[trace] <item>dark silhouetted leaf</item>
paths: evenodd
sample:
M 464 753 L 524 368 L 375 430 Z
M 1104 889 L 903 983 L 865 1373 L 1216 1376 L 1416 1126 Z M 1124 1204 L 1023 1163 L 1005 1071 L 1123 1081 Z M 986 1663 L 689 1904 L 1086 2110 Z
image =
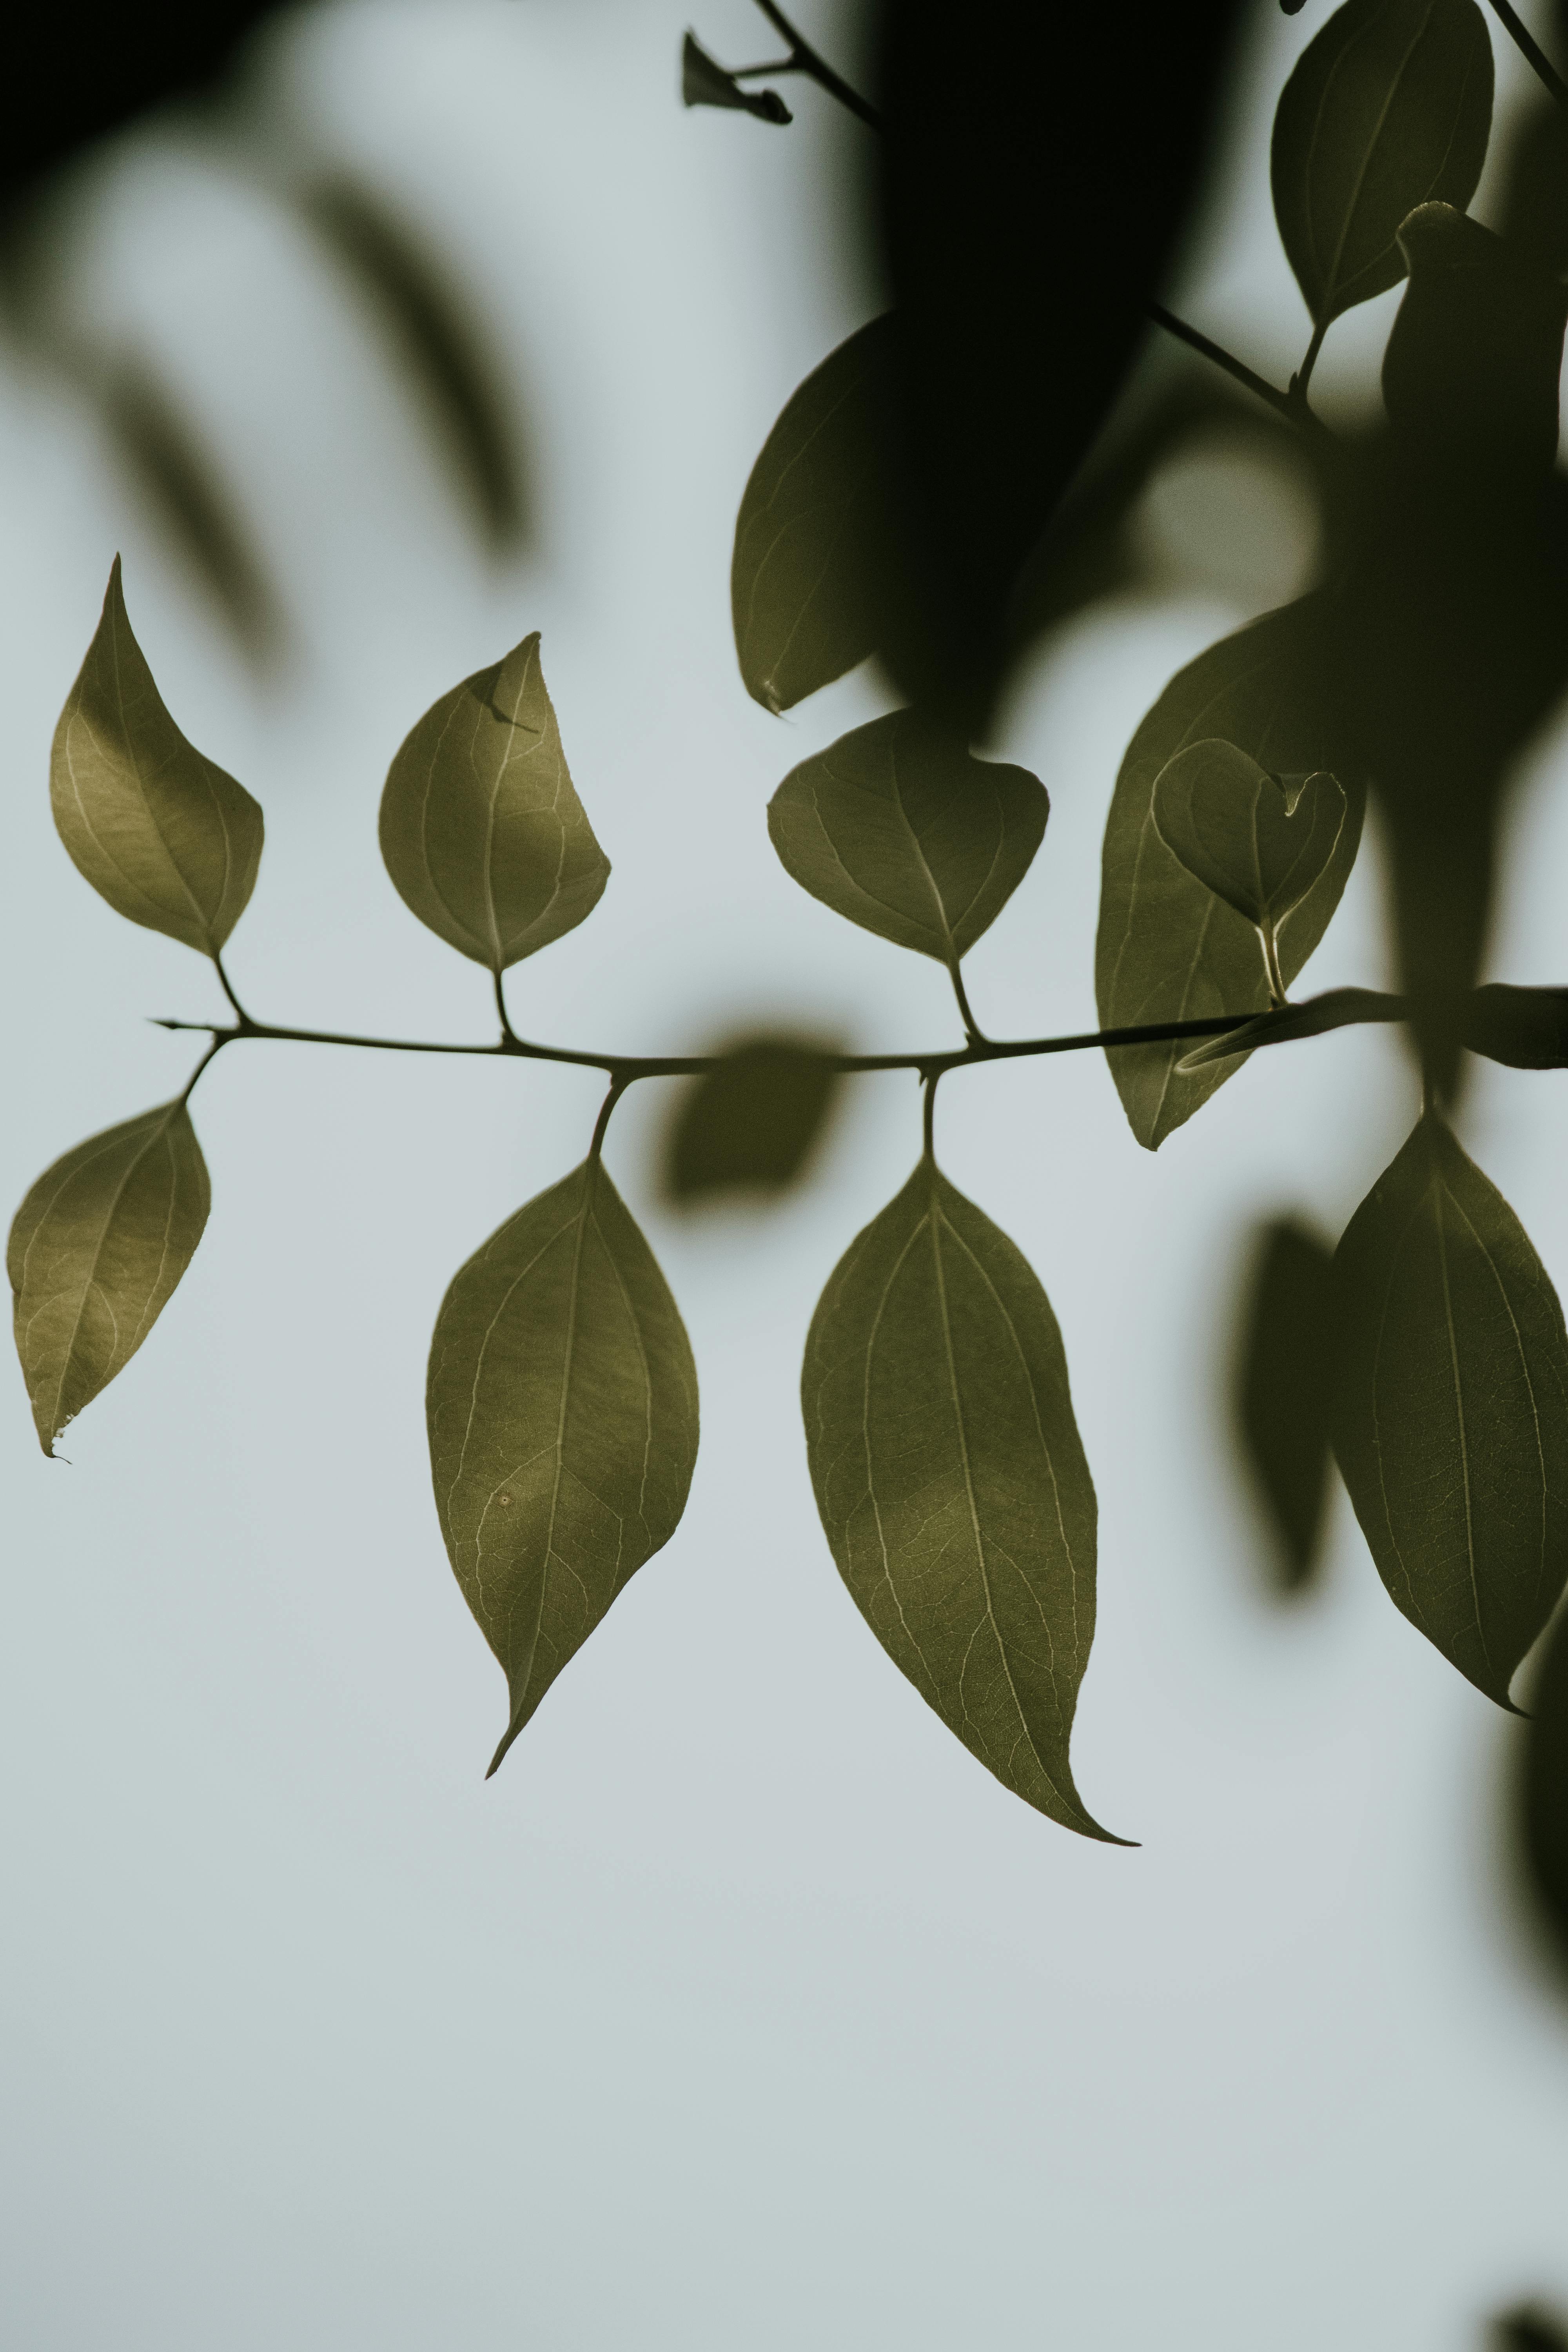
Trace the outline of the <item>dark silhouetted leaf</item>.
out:
M 58 723 L 51 754 L 51 799 L 57 826 L 74 864 L 104 898 L 122 915 L 213 956 L 221 949 L 252 894 L 263 843 L 262 810 L 244 788 L 190 745 L 165 708 L 129 624 L 116 557 L 99 628 Z
M 1524 1872 L 1532 1910 L 1549 1938 L 1560 1968 L 1568 1974 L 1568 1618 L 1566 1614 L 1554 1625 L 1529 1696 L 1531 1721 L 1524 1736 L 1521 1818 Z M 1518 2352 L 1528 2352 L 1523 2337 L 1517 2340 Z
M 467 678 L 439 699 L 409 733 L 391 765 L 380 809 L 380 842 L 386 867 L 401 896 L 420 919 L 459 951 L 499 973 L 568 932 L 586 918 L 602 895 L 610 869 L 572 783 L 541 665 L 539 633 L 534 632 L 500 662 Z
M 962 741 L 904 710 L 859 727 L 788 773 L 768 805 L 773 844 L 790 875 L 820 901 L 871 931 L 954 967 L 994 919 L 1026 874 L 1043 836 L 1049 805 L 1044 785 L 1022 768 L 974 759 Z
M 1568 1066 L 1568 988 L 1523 988 L 1494 983 L 1477 988 L 1471 998 L 1462 1039 L 1470 1051 L 1509 1066 L 1541 1069 Z
M 131 1119 L 81 1143 L 51 1166 L 31 1187 L 13 1222 L 7 1250 L 16 1341 L 41 1446 L 47 1455 L 66 1426 L 125 1366 L 150 1331 L 191 1260 L 206 1223 L 210 1198 L 207 1173 L 185 1104 L 179 1099 Z
M 703 106 L 745 110 L 758 118 L 779 126 L 787 125 L 794 118 L 779 93 L 766 89 L 749 93 L 734 78 L 703 49 L 690 31 L 687 31 L 682 50 L 682 100 L 687 107 Z
M 1356 1213 L 1338 1246 L 1334 1269 L 1340 1386 L 1335 1415 L 1335 1452 L 1378 1570 L 1399 1608 L 1473 1684 L 1506 1707 L 1512 1674 L 1545 1624 L 1568 1578 L 1568 1343 L 1556 1292 L 1515 1214 L 1436 1115 L 1426 1115 Z
M 677 1202 L 700 1202 L 724 1192 L 749 1191 L 776 1195 L 798 1177 L 821 1138 L 834 1103 L 839 1077 L 827 1057 L 842 1050 L 837 1041 L 807 1041 L 796 1036 L 765 1034 L 742 1037 L 728 1047 L 717 1066 L 696 1079 L 679 1105 L 665 1150 L 665 1191 Z
M 731 569 L 732 621 L 740 668 L 748 692 L 769 710 L 781 713 L 853 667 L 876 648 L 882 632 L 888 569 L 882 462 L 886 369 L 892 321 L 879 318 L 857 331 L 801 384 L 779 415 L 750 475 L 738 514 Z
M 1334 644 L 1321 597 L 1312 596 L 1265 616 L 1205 652 L 1173 678 L 1134 734 L 1119 773 L 1106 829 L 1095 967 L 1100 1024 L 1121 1026 L 1266 1010 L 1269 993 L 1255 929 L 1185 870 L 1160 839 L 1151 808 L 1154 783 L 1168 761 L 1188 744 L 1220 736 L 1274 774 L 1299 775 L 1330 769 L 1343 786 L 1349 806 L 1333 856 L 1321 877 L 1279 930 L 1281 972 L 1288 984 L 1299 973 L 1327 928 L 1355 858 L 1364 809 L 1365 780 L 1337 735 L 1330 662 Z M 1147 1148 L 1157 1149 L 1240 1065 L 1226 1059 L 1184 1076 L 1176 1071 L 1187 1050 L 1180 1045 L 1115 1048 L 1107 1057 L 1134 1133 Z
M 591 1159 L 506 1222 L 456 1275 L 437 1315 L 429 1361 L 426 1401 L 433 1480 L 441 1529 L 462 1592 L 509 1679 L 510 1721 L 489 1770 L 495 1769 L 552 1682 L 640 1566 L 670 1538 L 684 1509 L 698 1448 L 696 1371 L 680 1315 L 647 1244 L 600 1162 Z
M 1333 1373 L 1331 1297 L 1332 1251 L 1320 1237 L 1293 1217 L 1266 1224 L 1257 1240 L 1237 1367 L 1237 1414 L 1244 1452 L 1277 1540 L 1279 1584 L 1289 1592 L 1308 1585 L 1318 1563 L 1328 1490 Z
M 810 1326 L 803 1374 L 803 1404 L 812 1478 L 828 1544 L 853 1598 L 891 1657 L 952 1731 L 1005 1785 L 1054 1820 L 1089 1837 L 1110 1838 L 1084 1810 L 1072 1780 L 1068 1749 L 1079 1688 L 1093 1635 L 1097 1501 L 1074 1418 L 1059 1332 L 1045 1293 L 1017 1247 L 924 1160 L 896 1199 L 860 1234 L 832 1275 Z
M 1316 326 L 1321 330 L 1344 310 L 1395 285 L 1405 269 L 1396 234 L 1409 212 L 1430 199 L 1467 206 L 1480 177 L 1492 121 L 1493 60 L 1487 26 L 1476 0 L 1345 0 L 1306 49 L 1282 92 L 1274 123 L 1271 170 L 1275 212 L 1282 242 Z
M 1300 903 L 1321 877 L 1332 857 L 1346 814 L 1345 795 L 1333 776 L 1324 772 L 1296 778 L 1275 778 L 1236 745 L 1215 738 L 1190 745 L 1169 761 L 1155 781 L 1152 802 L 1155 830 L 1185 869 L 1255 927 L 1276 926 Z
M 1489 2328 L 1490 2352 L 1568 2352 L 1568 2329 L 1556 2315 L 1539 2304 L 1523 2305 L 1500 2316 Z

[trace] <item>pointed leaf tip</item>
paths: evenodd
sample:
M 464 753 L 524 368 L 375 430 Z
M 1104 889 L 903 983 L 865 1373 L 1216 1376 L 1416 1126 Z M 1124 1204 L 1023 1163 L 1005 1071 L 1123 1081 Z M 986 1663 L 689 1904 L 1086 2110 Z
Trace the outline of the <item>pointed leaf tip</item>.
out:
M 1314 888 L 1333 857 L 1347 812 L 1346 796 L 1333 775 L 1322 771 L 1278 780 L 1239 747 L 1223 740 L 1206 739 L 1184 747 L 1168 761 L 1155 780 L 1152 802 L 1153 824 L 1160 838 L 1188 873 L 1254 926 L 1279 926 Z

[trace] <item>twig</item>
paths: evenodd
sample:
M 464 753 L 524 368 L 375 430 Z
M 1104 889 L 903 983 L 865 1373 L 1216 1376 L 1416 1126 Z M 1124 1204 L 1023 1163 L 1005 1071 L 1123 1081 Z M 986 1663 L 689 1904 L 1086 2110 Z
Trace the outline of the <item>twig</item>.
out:
M 790 46 L 787 60 L 766 67 L 736 69 L 735 78 L 763 73 L 776 74 L 797 71 L 809 77 L 871 129 L 882 129 L 880 114 L 843 79 L 803 37 L 773 0 L 755 0 L 772 26 Z
M 1553 68 L 1539 45 L 1519 17 L 1510 0 L 1489 0 L 1493 12 L 1543 84 L 1559 104 L 1568 107 L 1568 85 Z

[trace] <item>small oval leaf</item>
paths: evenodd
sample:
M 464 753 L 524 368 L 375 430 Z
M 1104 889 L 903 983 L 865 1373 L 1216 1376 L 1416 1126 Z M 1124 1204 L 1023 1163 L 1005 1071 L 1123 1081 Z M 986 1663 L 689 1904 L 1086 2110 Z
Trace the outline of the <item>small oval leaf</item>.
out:
M 1349 805 L 1336 847 L 1325 871 L 1279 931 L 1279 962 L 1287 984 L 1299 974 L 1332 917 L 1355 858 L 1365 804 L 1365 778 L 1339 737 L 1334 690 L 1334 646 L 1324 600 L 1316 594 L 1263 617 L 1208 649 L 1171 680 L 1135 733 L 1121 764 L 1106 826 L 1096 962 L 1097 996 L 1101 1026 L 1114 1027 L 1268 1010 L 1269 992 L 1255 929 L 1188 872 L 1165 846 L 1153 822 L 1152 790 L 1165 764 L 1187 744 L 1219 736 L 1273 773 L 1296 776 L 1329 769 L 1340 779 Z M 1187 1049 L 1179 1044 L 1115 1048 L 1106 1056 L 1135 1136 L 1151 1150 L 1194 1114 L 1241 1064 L 1231 1058 L 1179 1075 Z
M 1059 1329 L 1042 1287 L 1016 1246 L 926 1160 L 893 1202 L 860 1234 L 832 1275 L 814 1316 L 806 1344 L 802 1391 L 811 1477 L 829 1547 L 853 1598 L 891 1657 L 956 1736 L 1009 1789 L 1055 1821 L 1089 1837 L 1119 1843 L 1086 1812 L 1074 1785 L 1068 1754 L 1072 1721 L 1094 1626 L 1097 1502 L 1072 1410 Z
M 797 388 L 770 432 L 747 482 L 738 514 L 731 566 L 731 612 L 737 655 L 746 691 L 776 715 L 858 665 L 879 643 L 889 572 L 883 464 L 891 320 L 882 316 L 850 336 Z
M 460 952 L 499 973 L 580 925 L 602 896 L 610 870 L 572 782 L 540 661 L 540 634 L 534 631 L 501 662 L 474 674 L 440 698 L 409 733 L 392 763 L 380 807 L 380 844 L 388 873 L 405 901 L 423 922 Z
M 211 1195 L 205 1165 L 184 1099 L 157 1108 L 84 1141 L 54 1163 L 31 1187 L 13 1221 L 7 1250 L 16 1341 L 40 1443 L 47 1455 L 68 1423 L 110 1382 L 140 1348 L 189 1264 L 206 1223 Z
M 1345 0 L 1306 49 L 1284 88 L 1275 117 L 1271 160 L 1273 200 L 1279 234 L 1315 324 L 1321 330 L 1346 310 L 1387 289 L 1405 273 L 1396 233 L 1408 213 L 1428 200 L 1438 199 L 1464 210 L 1479 182 L 1490 134 L 1494 66 L 1488 28 L 1476 0 Z
M 1256 927 L 1278 924 L 1305 898 L 1321 876 L 1332 856 L 1346 814 L 1345 795 L 1333 776 L 1326 772 L 1279 781 L 1235 745 L 1212 738 L 1189 746 L 1167 762 L 1155 782 L 1152 803 L 1155 828 L 1165 845 L 1193 877 Z
M 1285 1591 L 1300 1591 L 1310 1582 L 1319 1559 L 1329 1486 L 1330 1423 L 1333 1390 L 1331 1250 L 1296 1218 L 1271 1221 L 1257 1238 L 1237 1369 L 1237 1416 L 1244 1454 L 1277 1541 L 1279 1585 Z
M 1511 1676 L 1549 1618 L 1568 1578 L 1568 1345 L 1557 1294 L 1517 1217 L 1437 1117 L 1426 1115 L 1349 1223 L 1334 1258 L 1338 1379 L 1334 1449 L 1375 1564 L 1396 1605 L 1476 1686 L 1507 1707 Z
M 1048 799 L 1039 780 L 1020 767 L 974 759 L 962 741 L 910 711 L 899 711 L 855 730 L 787 774 L 769 804 L 769 831 L 779 857 L 792 877 L 822 903 L 879 936 L 953 967 L 994 921 L 1027 870 L 1044 835 Z
M 792 1035 L 768 1034 L 742 1037 L 726 1048 L 713 1067 L 695 1079 L 678 1109 L 665 1149 L 665 1191 L 676 1202 L 699 1203 L 726 1192 L 749 1192 L 775 1196 L 795 1181 L 820 1141 L 833 1109 L 840 1078 L 829 1057 L 842 1050 L 837 1041 L 812 1043 Z
M 263 846 L 263 812 L 247 790 L 189 743 L 166 709 L 130 626 L 118 556 L 111 570 L 100 625 L 58 722 L 51 754 L 51 801 L 58 831 L 75 865 L 110 906 L 130 919 L 216 956 L 250 898 Z
M 461 1591 L 509 1679 L 510 1722 L 490 1766 L 492 1773 L 552 1682 L 639 1567 L 670 1538 L 684 1509 L 699 1443 L 696 1371 L 680 1315 L 647 1243 L 600 1162 L 592 1158 L 506 1221 L 454 1277 L 437 1315 L 428 1367 L 426 1405 L 433 1481 L 441 1529 Z

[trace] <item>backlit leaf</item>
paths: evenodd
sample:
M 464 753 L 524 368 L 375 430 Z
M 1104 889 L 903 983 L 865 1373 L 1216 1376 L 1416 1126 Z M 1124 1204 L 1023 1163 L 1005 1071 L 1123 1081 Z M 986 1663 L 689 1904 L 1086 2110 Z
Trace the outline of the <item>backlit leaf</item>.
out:
M 1347 796 L 1347 814 L 1329 866 L 1279 933 L 1280 964 L 1287 984 L 1300 971 L 1334 912 L 1357 852 L 1365 801 L 1365 780 L 1335 731 L 1331 645 L 1322 599 L 1313 595 L 1261 618 L 1203 653 L 1173 678 L 1137 730 L 1121 764 L 1107 823 L 1096 962 L 1097 996 L 1101 1026 L 1121 1026 L 1266 1011 L 1269 995 L 1255 929 L 1184 868 L 1160 838 L 1151 806 L 1155 782 L 1170 759 L 1190 743 L 1222 737 L 1274 774 L 1335 773 Z M 1241 1066 L 1229 1059 L 1178 1076 L 1185 1048 L 1179 1045 L 1114 1048 L 1107 1057 L 1134 1134 L 1154 1150 Z
M 210 955 L 221 949 L 252 894 L 263 843 L 263 813 L 246 789 L 188 742 L 165 707 L 129 624 L 116 557 L 97 632 L 57 725 L 51 757 L 51 800 L 57 828 L 75 865 L 104 898 L 122 915 Z
M 473 675 L 440 698 L 409 733 L 391 765 L 380 809 L 380 839 L 384 863 L 400 895 L 422 921 L 459 951 L 499 973 L 568 932 L 585 919 L 601 897 L 610 870 L 574 787 L 541 667 L 539 633 L 534 632 L 500 663 Z
M 1094 1633 L 1097 1500 L 1073 1414 L 1059 1329 L 1043 1289 L 1016 1246 L 925 1159 L 893 1202 L 860 1234 L 832 1275 L 809 1328 L 801 1388 L 811 1475 L 828 1544 L 853 1598 L 891 1657 L 958 1738 L 1009 1789 L 1057 1822 L 1090 1837 L 1115 1842 L 1085 1811 L 1073 1782 L 1068 1754 L 1076 1699 Z
M 1255 926 L 1277 924 L 1304 898 L 1326 868 L 1337 844 L 1347 805 L 1337 779 L 1323 772 L 1305 778 L 1276 779 L 1234 744 L 1211 739 L 1190 746 L 1172 758 L 1156 780 L 1151 806 L 1160 838 L 1189 873 Z
M 1245 1454 L 1277 1540 L 1280 1585 L 1289 1591 L 1306 1586 L 1318 1562 L 1329 1484 L 1331 1412 L 1332 1397 L 1331 1252 L 1319 1237 L 1292 1217 L 1267 1224 L 1258 1238 L 1243 1322 L 1235 1402 Z
M 180 1099 L 155 1108 L 84 1141 L 54 1163 L 31 1187 L 13 1222 L 7 1250 L 16 1341 L 41 1446 L 47 1455 L 66 1425 L 121 1371 L 144 1340 L 188 1265 L 205 1229 L 210 1200 L 207 1172 L 186 1107 Z
M 1335 1452 L 1376 1566 L 1395 1603 L 1473 1684 L 1505 1706 L 1512 1675 L 1547 1621 L 1568 1578 L 1568 1343 L 1556 1292 L 1515 1214 L 1436 1116 L 1426 1115 L 1352 1220 L 1336 1252 L 1334 1278 L 1340 1374 L 1335 1419 Z
M 875 649 L 881 633 L 887 575 L 884 464 L 886 379 L 893 322 L 886 317 L 872 320 L 842 343 L 794 393 L 769 434 L 746 485 L 737 520 L 731 570 L 732 622 L 740 668 L 748 692 L 769 710 L 781 713 L 853 667 Z
M 429 1360 L 426 1401 L 433 1480 L 440 1526 L 461 1591 L 509 1679 L 510 1717 L 491 1772 L 566 1664 L 639 1567 L 670 1538 L 685 1506 L 698 1445 L 696 1370 L 679 1311 L 647 1243 L 600 1162 L 591 1159 L 505 1222 L 454 1277 L 437 1316 Z
M 1281 239 L 1316 326 L 1324 327 L 1342 311 L 1395 285 L 1406 268 L 1395 236 L 1412 209 L 1434 198 L 1464 209 L 1478 185 L 1490 131 L 1494 66 L 1487 25 L 1475 0 L 1346 0 L 1306 49 L 1281 94 L 1274 123 L 1271 168 L 1274 205 Z
M 678 1108 L 666 1147 L 665 1190 L 673 1200 L 692 1203 L 737 1191 L 776 1194 L 795 1181 L 817 1145 L 833 1107 L 840 1077 L 826 1056 L 840 1050 L 836 1043 L 825 1045 L 789 1035 L 743 1037 L 728 1047 L 715 1066 L 694 1080 Z
M 953 966 L 985 931 L 1023 878 L 1043 837 L 1049 803 L 1039 781 L 1022 768 L 975 759 L 962 742 L 910 711 L 899 711 L 857 729 L 786 775 L 768 807 L 769 832 L 780 857 L 791 876 L 821 902 L 879 936 Z

